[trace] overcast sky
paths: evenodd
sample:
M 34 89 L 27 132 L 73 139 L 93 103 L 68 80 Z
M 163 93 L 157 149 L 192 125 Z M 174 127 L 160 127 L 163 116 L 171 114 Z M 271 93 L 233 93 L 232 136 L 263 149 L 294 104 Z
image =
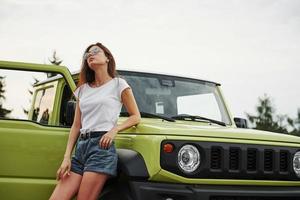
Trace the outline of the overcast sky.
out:
M 71 71 L 79 70 L 83 51 L 90 43 L 101 42 L 111 50 L 115 57 L 118 69 L 128 69 L 147 70 L 185 75 L 191 75 L 221 83 L 225 98 L 234 116 L 245 117 L 245 112 L 254 113 L 254 108 L 258 101 L 258 97 L 266 93 L 272 97 L 277 113 L 286 114 L 296 118 L 297 108 L 300 108 L 300 66 L 300 0 L 167 0 L 115 0 L 111 1 L 95 0 L 0 0 L 0 60 L 7 60 L 40 63 L 48 63 L 54 49 L 63 61 L 63 65 L 67 66 Z

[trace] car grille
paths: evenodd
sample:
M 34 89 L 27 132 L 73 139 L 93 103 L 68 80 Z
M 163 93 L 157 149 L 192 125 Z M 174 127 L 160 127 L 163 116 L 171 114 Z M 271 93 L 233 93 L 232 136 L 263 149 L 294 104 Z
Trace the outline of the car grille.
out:
M 288 170 L 292 162 L 289 151 L 283 150 L 275 151 L 272 149 L 266 148 L 268 149 L 260 148 L 249 148 L 242 150 L 241 148 L 233 147 L 229 147 L 228 151 L 229 153 L 228 158 L 229 166 L 228 170 L 241 170 L 242 164 L 240 161 L 246 162 L 246 169 L 248 173 L 262 171 L 266 173 L 266 174 L 271 173 L 276 173 L 276 171 L 283 173 L 288 173 Z M 225 156 L 227 150 L 221 147 L 217 147 L 213 146 L 210 151 L 211 151 L 210 164 L 211 162 L 211 169 L 222 170 L 222 162 L 224 162 Z
M 174 144 L 175 148 L 174 152 L 170 153 L 165 153 L 161 152 L 161 164 L 162 168 L 183 176 L 193 178 L 204 178 L 225 179 L 230 178 L 241 179 L 274 180 L 299 180 L 296 176 L 293 170 L 292 161 L 293 156 L 300 148 L 287 147 L 263 145 L 253 145 L 245 144 L 225 143 L 203 142 L 195 142 L 173 141 L 168 140 L 162 142 L 162 146 L 166 142 Z M 177 164 L 177 154 L 180 148 L 186 144 L 191 144 L 197 147 L 201 155 L 201 163 L 199 169 L 189 175 L 180 170 Z

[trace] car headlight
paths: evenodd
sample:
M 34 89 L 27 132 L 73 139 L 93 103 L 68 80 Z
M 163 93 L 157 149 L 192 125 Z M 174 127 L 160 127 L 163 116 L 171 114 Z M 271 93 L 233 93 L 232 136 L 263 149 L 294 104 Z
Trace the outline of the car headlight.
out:
M 191 173 L 195 171 L 198 167 L 200 164 L 201 159 L 200 154 L 198 150 L 195 146 L 191 145 L 185 145 L 179 150 L 178 155 L 178 164 L 181 170 L 186 173 Z
M 294 154 L 293 163 L 293 168 L 296 175 L 300 178 L 300 151 L 299 151 Z

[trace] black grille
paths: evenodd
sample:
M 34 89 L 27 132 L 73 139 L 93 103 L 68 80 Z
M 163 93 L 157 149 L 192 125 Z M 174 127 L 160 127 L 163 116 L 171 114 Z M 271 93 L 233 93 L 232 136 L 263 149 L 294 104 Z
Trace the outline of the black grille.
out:
M 240 164 L 239 166 L 240 154 L 240 150 L 236 148 L 230 148 L 229 153 L 229 169 L 232 170 L 239 170 Z
M 161 143 L 162 145 L 167 142 L 174 144 L 176 150 L 171 153 L 164 153 L 161 150 L 161 167 L 166 170 L 170 171 L 185 177 L 196 178 L 230 179 L 270 180 L 300 180 L 294 173 L 292 163 L 292 158 L 295 153 L 300 150 L 300 148 L 264 145 L 237 144 L 231 143 L 203 142 L 190 142 L 167 140 Z M 191 144 L 197 147 L 201 155 L 201 163 L 199 168 L 193 173 L 185 173 L 178 167 L 177 160 L 178 159 L 177 155 L 180 148 L 186 144 Z
M 221 169 L 221 149 L 218 147 L 212 147 L 211 150 L 211 169 L 216 169 L 214 170 Z
M 256 171 L 257 169 L 257 150 L 255 149 L 248 149 L 247 152 L 247 170 L 250 171 Z
M 266 172 L 270 172 L 273 171 L 273 164 L 274 162 L 273 151 L 269 149 L 268 149 L 264 151 L 264 169 Z
M 280 172 L 287 172 L 288 170 L 288 165 L 289 159 L 288 155 L 289 155 L 287 151 L 280 151 Z

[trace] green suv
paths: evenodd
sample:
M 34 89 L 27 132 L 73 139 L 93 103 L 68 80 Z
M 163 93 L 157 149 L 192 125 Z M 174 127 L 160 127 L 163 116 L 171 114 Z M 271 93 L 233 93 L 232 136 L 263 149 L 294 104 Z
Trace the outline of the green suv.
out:
M 248 200 L 300 200 L 300 138 L 293 136 L 249 129 L 248 130 L 246 120 L 232 116 L 222 94 L 220 84 L 195 78 L 126 70 L 117 71 L 131 86 L 142 116 L 141 123 L 118 134 L 115 140 L 118 154 L 118 176 L 108 180 L 99 199 L 116 200 Z M 76 102 L 73 94 L 78 80 L 78 72 L 72 73 L 65 67 L 61 66 L 14 62 L 0 60 L 0 199 L 9 200 L 36 200 L 49 198 L 56 184 L 55 176 L 63 158 L 69 132 L 73 121 Z M 129 114 L 122 107 L 118 123 L 125 121 Z

